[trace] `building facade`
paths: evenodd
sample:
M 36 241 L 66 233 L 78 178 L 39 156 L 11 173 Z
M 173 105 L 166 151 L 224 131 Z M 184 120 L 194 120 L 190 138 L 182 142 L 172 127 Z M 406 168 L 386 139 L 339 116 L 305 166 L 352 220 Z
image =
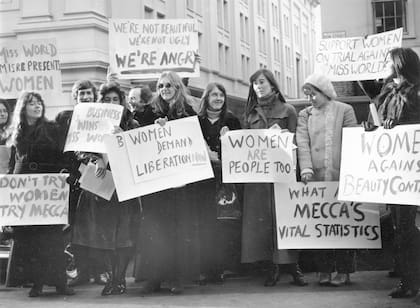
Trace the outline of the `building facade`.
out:
M 108 18 L 159 19 L 192 18 L 197 20 L 199 27 L 199 50 L 202 61 L 200 67 L 200 77 L 191 79 L 189 85 L 194 95 L 199 95 L 208 82 L 216 81 L 224 84 L 232 101 L 243 102 L 248 94 L 248 78 L 256 69 L 264 67 L 273 71 L 285 96 L 289 98 L 297 98 L 301 96 L 300 88 L 305 77 L 312 72 L 316 32 L 316 17 L 315 12 L 320 0 L 53 0 L 0 0 L 0 41 L 48 38 L 56 38 L 61 60 L 63 87 L 66 98 L 59 102 L 53 102 L 49 111 L 67 109 L 72 106 L 70 94 L 72 84 L 79 79 L 89 79 L 99 84 L 105 81 L 108 64 Z M 127 88 L 141 82 L 135 79 L 128 82 L 120 82 Z

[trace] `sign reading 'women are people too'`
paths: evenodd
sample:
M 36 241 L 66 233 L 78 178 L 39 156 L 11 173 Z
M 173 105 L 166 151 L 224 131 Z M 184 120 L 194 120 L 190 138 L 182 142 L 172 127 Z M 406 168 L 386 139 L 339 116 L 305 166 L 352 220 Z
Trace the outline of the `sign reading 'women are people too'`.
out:
M 175 71 L 182 77 L 199 77 L 199 64 L 196 56 L 198 53 L 198 28 L 195 20 L 191 19 L 163 19 L 151 20 L 129 19 L 109 19 L 109 41 L 110 71 L 117 74 L 118 79 L 143 79 L 158 78 L 161 72 L 167 70 Z

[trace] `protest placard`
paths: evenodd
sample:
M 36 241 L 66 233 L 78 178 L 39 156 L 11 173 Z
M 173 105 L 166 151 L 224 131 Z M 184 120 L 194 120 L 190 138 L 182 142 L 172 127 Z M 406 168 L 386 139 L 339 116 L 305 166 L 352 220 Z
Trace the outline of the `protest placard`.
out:
M 390 74 L 391 59 L 387 56 L 389 50 L 397 47 L 401 47 L 403 34 L 403 28 L 398 29 L 365 37 L 355 37 L 322 39 L 318 42 L 315 57 L 315 71 L 326 75 L 333 81 L 371 80 L 388 77 Z
M 21 91 L 35 91 L 42 94 L 50 92 L 56 92 L 61 93 L 62 89 L 62 82 L 60 66 L 60 62 L 55 39 L 40 39 L 38 40 L 19 40 L 8 41 L 0 44 L 0 91 L 2 98 L 14 99 L 18 97 Z
M 242 130 L 230 131 L 221 138 L 222 152 L 222 170 L 223 182 L 227 183 L 264 182 L 285 182 L 296 181 L 292 152 L 294 147 L 293 140 L 293 134 L 289 132 L 283 132 L 279 129 L 248 129 Z
M 136 197 L 206 179 L 214 177 L 213 172 L 203 136 L 199 125 L 198 118 L 194 116 L 168 122 L 163 126 L 156 124 L 151 125 L 113 135 L 105 136 L 105 142 L 119 201 L 123 201 Z
M 103 140 L 105 135 L 111 133 L 115 126 L 119 126 L 122 118 L 123 109 L 122 105 L 91 103 L 82 103 L 75 106 L 66 140 L 64 151 L 82 151 L 98 153 L 105 153 L 106 149 Z
M 5 145 L 0 145 L 0 174 L 6 174 L 8 171 L 10 156 L 10 147 L 8 147 Z
M 309 249 L 352 248 L 381 248 L 381 236 L 378 205 L 355 202 L 337 201 L 338 182 L 310 182 L 306 185 L 300 182 L 286 184 L 280 183 L 274 183 L 276 212 L 276 226 L 278 249 Z
M 143 79 L 158 78 L 162 72 L 167 70 L 176 72 L 182 77 L 199 77 L 199 63 L 196 56 L 198 53 L 198 30 L 196 20 L 190 19 L 109 19 L 109 41 L 110 71 L 117 74 L 118 79 Z
M 419 175 L 420 169 L 420 125 L 399 125 L 390 130 L 380 127 L 375 131 L 367 132 L 362 128 L 343 128 L 343 136 L 340 180 L 339 199 L 366 202 L 374 202 L 396 204 L 420 205 L 420 179 Z
M 82 164 L 80 165 L 79 170 L 81 176 L 79 180 L 80 186 L 83 190 L 86 190 L 106 200 L 110 200 L 115 190 L 115 185 L 113 181 L 112 174 L 109 170 L 105 170 L 105 176 L 101 177 L 97 177 L 95 174 L 96 167 L 93 163 L 86 164 L 88 165 Z
M 69 186 L 66 182 L 67 174 L 17 174 L 13 175 L 0 175 L 0 226 L 39 225 L 68 224 L 68 208 Z

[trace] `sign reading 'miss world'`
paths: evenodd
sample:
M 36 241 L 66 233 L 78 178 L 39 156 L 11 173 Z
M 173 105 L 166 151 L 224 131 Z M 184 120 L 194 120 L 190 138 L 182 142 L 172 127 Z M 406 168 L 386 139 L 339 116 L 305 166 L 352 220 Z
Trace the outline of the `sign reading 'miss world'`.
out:
M 109 19 L 109 37 L 110 71 L 117 74 L 117 78 L 122 79 L 145 79 L 158 78 L 163 71 L 173 71 L 178 73 L 182 77 L 199 77 L 198 46 L 198 28 L 195 19 L 158 19 L 154 20 L 126 19 Z

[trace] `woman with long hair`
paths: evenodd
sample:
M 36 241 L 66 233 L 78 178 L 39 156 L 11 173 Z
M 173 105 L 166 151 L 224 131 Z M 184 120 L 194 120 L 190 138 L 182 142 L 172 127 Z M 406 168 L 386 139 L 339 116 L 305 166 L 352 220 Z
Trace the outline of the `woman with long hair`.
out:
M 144 294 L 159 291 L 162 282 L 168 283 L 171 294 L 178 294 L 183 292 L 185 283 L 199 280 L 199 269 L 198 220 L 197 205 L 194 199 L 194 185 L 189 184 L 183 186 L 154 193 L 141 198 L 142 206 L 140 227 L 138 233 L 138 254 L 135 271 L 136 281 L 141 281 L 140 292 Z M 163 72 L 157 82 L 158 95 L 152 102 L 157 118 L 156 123 L 163 125 L 168 120 L 173 120 L 195 115 L 195 113 L 189 104 L 190 98 L 187 94 L 179 76 L 174 72 Z
M 126 284 L 125 275 L 129 261 L 134 251 L 134 238 L 135 226 L 138 222 L 138 214 L 140 206 L 137 199 L 133 199 L 122 202 L 119 202 L 115 193 L 114 193 L 109 201 L 86 191 L 82 191 L 79 199 L 78 210 L 76 213 L 74 230 L 73 231 L 73 244 L 81 246 L 85 246 L 96 252 L 99 256 L 94 259 L 99 260 L 101 254 L 105 261 L 105 266 L 109 278 L 101 293 L 102 296 L 111 295 L 118 295 L 126 292 Z M 124 93 L 120 88 L 118 84 L 114 82 L 110 82 L 101 86 L 99 90 L 99 94 L 98 103 L 118 104 L 124 107 L 123 115 L 119 127 L 115 131 L 120 131 L 132 129 L 139 126 L 133 119 L 126 103 Z M 105 176 L 106 171 L 108 167 L 102 155 L 98 153 L 83 153 L 81 157 L 87 157 L 96 167 L 95 175 L 100 178 Z
M 420 60 L 415 51 L 409 48 L 395 48 L 390 51 L 389 55 L 392 62 L 392 73 L 387 79 L 375 101 L 378 112 L 379 119 L 385 129 L 392 129 L 395 125 L 414 124 L 420 124 Z M 395 234 L 395 257 L 398 262 L 401 279 L 397 287 L 392 290 L 389 295 L 394 298 L 408 297 L 417 295 L 416 302 L 420 305 L 420 232 L 416 225 L 415 221 L 417 209 L 417 205 L 402 205 L 394 204 L 390 205 Z
M 12 116 L 12 114 L 9 106 L 5 100 L 0 99 L 0 145 L 5 145 L 10 133 L 10 131 L 8 128 L 11 122 Z
M 293 278 L 292 283 L 299 286 L 307 285 L 298 266 L 298 251 L 292 250 L 278 250 L 277 245 L 275 219 L 274 186 L 270 183 L 245 183 L 244 188 L 244 197 L 242 231 L 242 263 L 251 263 L 264 261 L 269 263 L 270 269 L 264 284 L 266 286 L 273 286 L 278 282 L 280 272 L 289 273 Z M 286 102 L 272 72 L 266 69 L 260 69 L 251 75 L 248 97 L 245 109 L 245 128 L 256 129 L 267 129 L 273 127 L 285 129 L 293 133 L 296 131 L 297 117 L 295 108 Z
M 36 297 L 41 295 L 43 286 L 48 285 L 55 286 L 58 294 L 73 295 L 74 291 L 66 286 L 66 268 L 64 254 L 64 239 L 62 225 L 44 225 L 42 226 L 22 226 L 12 227 L 12 237 L 14 241 L 11 256 L 10 265 L 8 269 L 7 286 L 17 286 L 28 283 L 32 283 L 32 287 L 29 293 L 29 297 Z M 49 122 L 45 117 L 45 105 L 41 95 L 35 92 L 23 92 L 17 102 L 11 127 L 13 132 L 8 142 L 12 147 L 12 153 L 9 166 L 9 173 L 17 174 L 38 173 L 58 173 L 62 168 L 62 150 L 59 145 L 59 130 L 55 123 Z
M 221 151 L 221 144 L 220 137 L 229 130 L 236 130 L 241 128 L 240 121 L 227 109 L 227 95 L 224 85 L 213 82 L 208 84 L 202 96 L 199 113 L 199 119 L 202 132 L 207 145 L 215 177 L 195 184 L 197 193 L 202 201 L 199 208 L 200 228 L 200 269 L 202 276 L 199 283 L 204 284 L 209 282 L 222 283 L 224 279 L 223 272 L 227 267 L 234 268 L 238 260 L 234 259 L 235 253 L 239 260 L 240 241 L 240 220 L 217 219 L 216 196 L 222 186 Z M 237 191 L 235 197 L 238 197 Z

